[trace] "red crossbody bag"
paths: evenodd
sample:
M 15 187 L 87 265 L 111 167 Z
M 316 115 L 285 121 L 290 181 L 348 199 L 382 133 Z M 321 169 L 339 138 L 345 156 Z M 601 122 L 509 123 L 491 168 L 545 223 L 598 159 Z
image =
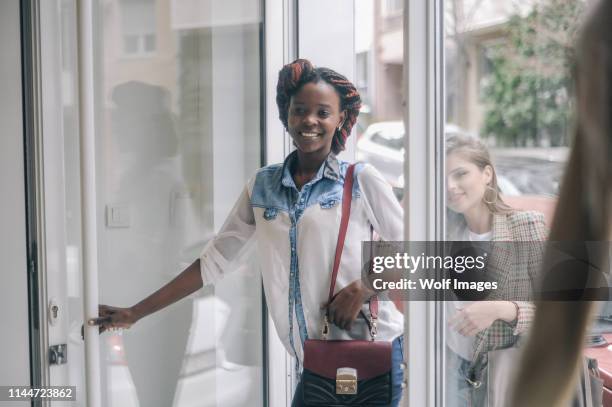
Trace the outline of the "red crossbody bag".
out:
M 329 329 L 327 314 L 325 316 L 321 340 L 306 340 L 304 346 L 304 369 L 302 377 L 303 401 L 306 406 L 382 406 L 390 404 L 392 395 L 392 343 L 388 341 L 375 341 L 377 330 L 378 296 L 373 296 L 369 302 L 370 316 L 369 324 L 371 340 L 327 340 Z M 343 192 L 341 221 L 329 291 L 328 303 L 332 301 L 349 219 L 352 196 L 353 176 L 355 163 L 347 168 Z M 365 319 L 365 314 L 360 313 Z

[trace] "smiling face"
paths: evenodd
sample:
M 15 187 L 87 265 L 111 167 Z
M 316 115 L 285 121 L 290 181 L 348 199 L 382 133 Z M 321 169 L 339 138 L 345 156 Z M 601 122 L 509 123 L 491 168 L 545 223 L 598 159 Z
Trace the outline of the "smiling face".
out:
M 345 118 L 345 113 L 340 111 L 340 98 L 333 86 L 321 80 L 316 83 L 306 83 L 291 99 L 288 112 L 288 131 L 299 151 L 303 153 L 319 153 L 326 156 L 330 151 L 335 131 Z
M 447 156 L 446 163 L 447 195 L 447 203 L 450 209 L 455 212 L 464 214 L 469 211 L 488 210 L 483 200 L 487 187 L 491 183 L 493 174 L 491 166 L 486 166 L 483 170 L 472 162 L 468 160 L 459 152 L 453 152 Z

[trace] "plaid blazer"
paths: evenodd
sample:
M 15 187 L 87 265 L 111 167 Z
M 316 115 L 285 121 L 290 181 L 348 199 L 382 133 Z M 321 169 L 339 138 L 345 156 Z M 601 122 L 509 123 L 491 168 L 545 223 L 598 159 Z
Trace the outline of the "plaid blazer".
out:
M 488 269 L 495 274 L 500 288 L 489 298 L 493 300 L 500 300 L 531 299 L 532 285 L 540 271 L 544 246 L 540 243 L 546 240 L 547 231 L 545 226 L 543 214 L 533 211 L 513 211 L 503 214 L 493 214 L 492 242 L 509 242 L 506 244 L 494 245 Z M 515 345 L 521 334 L 525 333 L 534 318 L 535 306 L 531 301 L 512 301 L 517 305 L 518 311 L 517 320 L 512 324 L 499 320 L 495 321 L 491 326 L 476 335 L 473 345 L 473 357 L 470 367 L 470 375 L 474 381 L 480 380 L 483 371 L 487 364 L 487 352 L 498 349 L 508 348 Z M 531 245 L 523 243 L 514 245 L 510 242 L 535 242 Z

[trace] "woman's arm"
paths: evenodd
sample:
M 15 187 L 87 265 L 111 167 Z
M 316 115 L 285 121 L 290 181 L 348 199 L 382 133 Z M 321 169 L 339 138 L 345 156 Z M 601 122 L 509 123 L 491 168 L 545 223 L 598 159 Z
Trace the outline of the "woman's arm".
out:
M 527 233 L 526 237 L 529 242 L 521 243 L 524 245 L 529 245 L 529 253 L 527 257 L 527 269 L 532 288 L 535 289 L 535 285 L 540 281 L 539 275 L 542 268 L 544 249 L 547 236 L 547 230 L 543 214 L 535 212 L 527 212 L 528 216 L 526 224 Z M 516 321 L 513 332 L 514 335 L 520 335 L 526 332 L 530 328 L 535 316 L 535 304 L 530 301 L 515 301 L 517 312 Z
M 515 324 L 519 315 L 519 307 L 518 303 L 509 301 L 477 301 L 460 309 L 450 318 L 448 322 L 450 326 L 462 335 L 467 336 L 473 336 L 482 331 L 488 328 L 497 320 L 502 320 L 510 324 Z
M 198 259 L 188 267 L 170 282 L 132 307 L 126 308 L 115 307 L 104 305 L 100 305 L 99 310 L 99 317 L 88 321 L 88 325 L 98 325 L 100 328 L 100 332 L 114 328 L 128 328 L 142 318 L 164 308 L 196 291 L 202 287 L 203 283 L 200 271 L 200 260 Z
M 384 240 L 403 240 L 403 212 L 390 186 L 378 171 L 372 165 L 365 165 L 360 172 L 356 175 L 365 205 L 366 214 L 376 233 Z M 337 293 L 330 304 L 326 304 L 322 307 L 329 307 L 329 313 L 330 321 L 342 329 L 350 330 L 352 323 L 358 316 L 362 306 L 375 292 L 360 279 L 349 284 Z
M 198 258 L 188 267 L 175 278 L 167 284 L 143 300 L 131 307 L 134 313 L 134 317 L 138 320 L 167 306 L 185 297 L 201 288 L 203 283 L 200 271 L 200 261 Z
M 231 262 L 240 256 L 244 247 L 255 231 L 255 223 L 253 211 L 250 202 L 249 190 L 246 186 L 218 234 L 209 242 L 203 250 L 201 256 L 197 259 L 174 279 L 152 294 L 131 307 L 125 308 L 100 305 L 99 310 L 99 317 L 88 321 L 88 325 L 100 325 L 100 332 L 113 328 L 128 328 L 142 318 L 164 308 L 196 291 L 206 284 L 213 284 L 222 277 L 225 272 L 229 271 Z

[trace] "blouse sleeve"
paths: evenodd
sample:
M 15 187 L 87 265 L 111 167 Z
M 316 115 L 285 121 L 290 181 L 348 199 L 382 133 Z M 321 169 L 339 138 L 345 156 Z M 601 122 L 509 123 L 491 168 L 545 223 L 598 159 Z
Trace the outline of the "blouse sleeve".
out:
M 375 168 L 369 164 L 365 164 L 362 170 L 358 173 L 357 177 L 363 196 L 367 216 L 375 231 L 384 241 L 400 241 L 404 240 L 403 231 L 403 212 L 402 208 L 393 192 L 392 188 L 389 184 Z
M 249 186 L 250 182 L 244 189 L 230 213 L 216 236 L 209 241 L 204 248 L 200 256 L 200 267 L 202 278 L 204 285 L 213 284 L 221 278 L 225 272 L 229 272 L 232 261 L 238 259 L 242 254 L 247 244 L 253 235 L 255 230 L 255 222 L 253 210 L 250 203 Z
M 539 281 L 538 275 L 541 271 L 543 258 L 544 244 L 541 243 L 546 240 L 547 230 L 545 224 L 543 214 L 536 212 L 527 212 L 528 217 L 526 222 L 527 230 L 527 236 L 531 242 L 535 242 L 530 247 L 528 270 L 529 276 L 532 283 Z M 533 302 L 525 301 L 516 301 L 515 304 L 517 308 L 517 317 L 516 324 L 513 330 L 513 335 L 520 335 L 526 332 L 531 325 L 535 316 L 535 306 Z

